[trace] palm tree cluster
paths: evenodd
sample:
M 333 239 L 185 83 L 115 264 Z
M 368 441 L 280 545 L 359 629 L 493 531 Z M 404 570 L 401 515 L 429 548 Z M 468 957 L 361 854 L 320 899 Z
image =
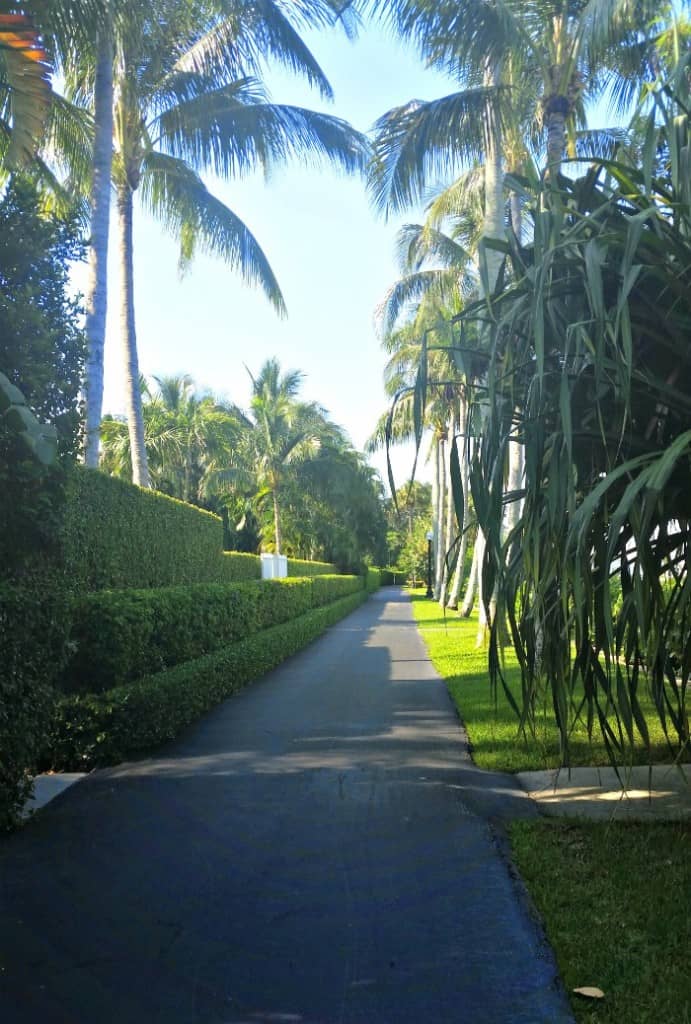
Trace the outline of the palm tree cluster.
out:
M 251 379 L 252 391 L 249 411 L 199 391 L 190 375 L 154 378 L 153 385 L 140 381 L 145 443 L 152 484 L 157 490 L 221 514 L 226 522 L 228 546 L 238 550 L 273 550 L 303 558 L 332 562 L 353 569 L 367 559 L 379 563 L 385 556 L 385 525 L 381 485 L 376 475 L 320 405 L 299 399 L 303 376 L 299 371 L 282 371 L 277 359 L 269 359 Z M 102 423 L 102 470 L 127 479 L 131 476 L 130 433 L 124 420 L 106 416 Z
M 107 301 L 107 261 L 111 199 L 115 196 L 121 301 L 120 316 L 133 482 L 150 487 L 139 371 L 134 300 L 133 217 L 142 206 L 179 240 L 181 265 L 190 261 L 198 250 L 218 256 L 263 292 L 279 314 L 285 313 L 284 300 L 266 254 L 242 220 L 206 187 L 205 173 L 228 179 L 260 168 L 266 171 L 288 160 L 327 161 L 346 172 L 363 170 L 368 157 L 367 141 L 344 121 L 306 109 L 273 103 L 261 79 L 267 60 L 305 78 L 324 98 L 332 97 L 329 82 L 299 33 L 306 28 L 350 27 L 353 19 L 333 0 L 258 0 L 154 0 L 146 5 L 128 0 L 89 0 L 78 7 L 57 1 L 51 5 L 0 3 L 0 170 L 5 176 L 19 165 L 41 183 L 53 203 L 77 204 L 89 226 L 89 281 L 86 292 L 86 328 L 89 345 L 86 379 L 85 462 L 97 466 L 103 387 L 103 355 Z M 51 71 L 62 73 L 64 96 L 50 89 Z
M 385 114 L 378 122 L 370 187 L 377 207 L 391 212 L 427 196 L 427 221 L 406 227 L 401 237 L 402 273 L 379 310 L 393 404 L 374 441 L 432 435 L 437 597 L 449 603 L 447 580 L 463 536 L 476 537 L 473 561 L 489 638 L 490 671 L 495 687 L 504 683 L 501 649 L 509 635 L 521 665 L 523 685 L 518 697 L 505 687 L 525 729 L 534 726 L 537 710 L 549 703 L 559 726 L 565 763 L 574 721 L 599 724 L 613 760 L 648 739 L 644 703 L 652 701 L 677 758 L 689 753 L 687 689 L 691 668 L 691 590 L 687 572 L 688 516 L 684 484 L 689 468 L 688 290 L 685 283 L 691 261 L 688 194 L 689 27 L 677 4 L 630 4 L 623 0 L 471 0 L 462 4 L 416 0 L 369 5 L 418 48 L 427 61 L 454 74 L 462 89 L 435 102 L 412 101 Z M 592 131 L 587 122 L 588 99 L 597 99 L 632 127 Z

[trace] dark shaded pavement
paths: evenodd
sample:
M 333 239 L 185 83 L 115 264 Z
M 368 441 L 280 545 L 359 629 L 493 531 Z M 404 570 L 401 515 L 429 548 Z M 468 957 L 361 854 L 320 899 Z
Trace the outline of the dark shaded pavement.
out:
M 93 774 L 50 804 L 18 834 L 0 843 L 0 1021 L 5 1024 L 247 1024 L 286 1022 L 314 1024 L 558 1024 L 571 1020 L 551 956 L 494 841 L 493 821 L 536 812 L 510 777 L 480 772 L 470 763 L 447 691 L 429 663 L 406 596 L 392 588 L 381 592 L 306 650 L 219 708 L 155 758 Z

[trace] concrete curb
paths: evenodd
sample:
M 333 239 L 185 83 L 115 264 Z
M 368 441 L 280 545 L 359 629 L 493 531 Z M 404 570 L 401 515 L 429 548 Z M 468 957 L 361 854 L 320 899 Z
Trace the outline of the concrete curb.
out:
M 53 799 L 62 793 L 72 785 L 84 778 L 87 773 L 76 773 L 45 773 L 34 778 L 34 790 L 33 795 L 26 803 L 23 809 L 22 816 L 27 819 L 36 811 L 43 807 Z
M 678 821 L 691 819 L 691 766 L 660 765 L 651 767 L 639 766 L 620 770 L 621 780 L 612 767 L 590 767 L 518 773 L 517 779 L 523 788 L 536 803 L 541 813 L 552 817 L 582 817 L 595 820 L 652 821 Z

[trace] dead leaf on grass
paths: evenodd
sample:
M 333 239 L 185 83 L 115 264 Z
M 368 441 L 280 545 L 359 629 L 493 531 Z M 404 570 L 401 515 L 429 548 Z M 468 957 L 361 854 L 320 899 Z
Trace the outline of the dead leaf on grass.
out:
M 574 993 L 578 994 L 586 998 L 595 999 L 604 999 L 605 995 L 601 988 L 586 986 L 584 987 L 578 987 L 573 989 Z

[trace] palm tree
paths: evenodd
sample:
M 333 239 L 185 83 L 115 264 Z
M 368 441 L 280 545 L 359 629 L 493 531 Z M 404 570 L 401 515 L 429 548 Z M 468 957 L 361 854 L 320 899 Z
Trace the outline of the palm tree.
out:
M 293 156 L 329 160 L 347 172 L 363 167 L 368 150 L 364 138 L 340 120 L 308 110 L 271 103 L 259 81 L 245 73 L 246 53 L 252 52 L 253 32 L 260 42 L 266 27 L 243 4 L 233 20 L 213 13 L 200 22 L 200 8 L 172 0 L 166 6 L 167 17 L 147 21 L 138 40 L 119 40 L 116 70 L 114 175 L 116 184 L 122 290 L 121 322 L 128 392 L 128 408 L 135 483 L 149 485 L 137 384 L 139 374 L 135 328 L 132 224 L 134 195 L 139 192 L 144 206 L 181 240 L 181 261 L 188 262 L 198 247 L 220 256 L 241 272 L 248 282 L 260 286 L 279 313 L 286 312 L 280 289 L 263 251 L 242 221 L 210 192 L 200 177 L 200 171 L 228 177 L 260 167 L 268 168 Z M 330 87 L 312 56 L 294 33 L 283 40 L 285 62 L 303 73 L 327 95 Z
M 145 380 L 140 381 L 147 460 L 153 485 L 159 490 L 185 501 L 205 506 L 213 502 L 213 489 L 211 485 L 217 471 L 236 458 L 243 444 L 243 435 L 251 425 L 236 406 L 216 399 L 208 392 L 199 392 L 191 375 L 153 377 L 156 386 L 151 388 Z M 107 417 L 101 423 L 102 454 L 100 467 L 111 474 L 126 478 L 131 476 L 130 438 L 126 423 L 117 418 Z
M 315 403 L 307 403 L 297 400 L 304 374 L 294 370 L 282 374 L 277 359 L 270 359 L 265 362 L 256 378 L 250 373 L 252 384 L 251 413 L 254 424 L 250 439 L 255 474 L 260 494 L 268 498 L 273 508 L 274 543 L 277 554 L 282 551 L 281 496 L 285 480 L 291 468 L 317 456 L 325 439 L 333 436 L 333 425 L 328 424 L 324 410 Z

